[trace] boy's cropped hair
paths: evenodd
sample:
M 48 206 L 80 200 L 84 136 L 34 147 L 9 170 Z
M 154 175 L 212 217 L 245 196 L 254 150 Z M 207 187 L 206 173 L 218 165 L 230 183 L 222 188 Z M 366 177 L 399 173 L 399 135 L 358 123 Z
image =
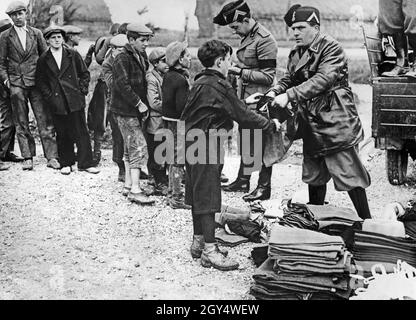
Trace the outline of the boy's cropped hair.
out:
M 218 40 L 212 40 L 203 44 L 198 51 L 198 57 L 200 61 L 205 68 L 209 68 L 214 66 L 215 60 L 220 57 L 224 59 L 229 52 L 231 56 L 233 52 L 233 48 L 226 43 L 222 41 Z

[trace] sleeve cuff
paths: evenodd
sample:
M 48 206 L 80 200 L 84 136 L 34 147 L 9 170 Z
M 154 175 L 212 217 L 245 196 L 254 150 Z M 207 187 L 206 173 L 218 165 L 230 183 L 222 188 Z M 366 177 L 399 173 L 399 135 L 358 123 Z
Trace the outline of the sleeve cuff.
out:
M 295 102 L 297 101 L 296 96 L 294 89 L 295 88 L 291 88 L 287 90 L 286 93 L 290 102 Z

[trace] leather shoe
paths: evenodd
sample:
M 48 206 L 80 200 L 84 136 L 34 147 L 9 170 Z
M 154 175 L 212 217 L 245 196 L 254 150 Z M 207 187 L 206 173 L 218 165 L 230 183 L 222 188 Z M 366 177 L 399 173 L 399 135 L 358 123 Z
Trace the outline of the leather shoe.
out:
M 28 159 L 24 160 L 22 167 L 24 171 L 29 171 L 33 170 L 33 160 L 31 159 Z
M 406 74 L 406 69 L 407 68 L 396 65 L 391 71 L 384 72 L 382 75 L 384 77 L 395 77 L 400 76 Z
M 50 168 L 57 170 L 61 169 L 61 166 L 57 159 L 50 159 L 47 164 L 47 167 Z
M 247 202 L 252 202 L 256 201 L 269 200 L 271 196 L 271 188 L 269 187 L 263 187 L 259 186 L 250 194 L 243 197 L 243 200 Z
M 223 187 L 223 190 L 226 192 L 241 192 L 245 193 L 249 192 L 250 188 L 250 184 L 249 180 L 245 179 L 238 178 L 238 179 L 229 185 Z
M 1 158 L 1 161 L 6 162 L 10 162 L 19 163 L 24 161 L 24 158 L 18 156 L 11 152 L 8 152 L 4 158 Z
M 156 202 L 153 200 L 152 200 L 143 193 L 142 192 L 140 193 L 131 193 L 128 195 L 128 199 L 130 202 L 142 205 L 152 205 Z
M 70 175 L 71 173 L 71 167 L 65 167 L 60 170 L 60 171 L 62 175 Z

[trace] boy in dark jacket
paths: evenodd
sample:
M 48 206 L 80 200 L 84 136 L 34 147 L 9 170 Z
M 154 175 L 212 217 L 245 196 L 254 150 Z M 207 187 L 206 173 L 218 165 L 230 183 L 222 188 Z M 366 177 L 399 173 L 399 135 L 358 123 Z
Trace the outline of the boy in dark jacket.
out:
M 226 257 L 226 253 L 220 251 L 215 239 L 215 213 L 221 212 L 221 172 L 224 154 L 223 145 L 216 144 L 220 147 L 212 148 L 211 139 L 217 139 L 218 135 L 212 135 L 212 130 L 221 130 L 232 133 L 233 121 L 242 124 L 244 128 L 261 129 L 269 133 L 281 127 L 279 123 L 265 118 L 250 110 L 243 102 L 239 100 L 232 86 L 226 79 L 231 63 L 232 48 L 225 43 L 217 40 L 213 40 L 204 44 L 198 51 L 198 58 L 206 69 L 197 76 L 181 118 L 185 122 L 186 134 L 199 129 L 201 136 L 205 137 L 207 149 L 205 161 L 201 161 L 199 155 L 197 163 L 186 157 L 186 204 L 191 205 L 194 229 L 194 236 L 191 248 L 191 254 L 193 258 L 201 258 L 201 264 L 205 267 L 212 267 L 224 271 L 234 270 L 239 267 L 238 263 Z
M 166 47 L 166 61 L 170 68 L 164 77 L 162 87 L 162 113 L 166 128 L 172 132 L 175 138 L 175 158 L 173 162 L 169 164 L 169 188 L 170 194 L 169 205 L 174 209 L 191 209 L 184 202 L 183 190 L 181 185 L 184 175 L 184 165 L 180 162 L 178 157 L 183 149 L 176 139 L 178 133 L 181 134 L 181 128 L 178 127 L 179 120 L 186 103 L 189 92 L 189 70 L 191 63 L 191 56 L 189 51 L 185 42 L 173 42 Z
M 73 171 L 76 160 L 74 149 L 74 142 L 77 145 L 78 169 L 89 173 L 96 174 L 100 171 L 93 167 L 91 146 L 85 118 L 85 97 L 88 93 L 88 87 L 90 79 L 90 74 L 80 54 L 76 51 L 63 46 L 65 31 L 59 27 L 51 27 L 45 30 L 45 37 L 48 41 L 50 46 L 49 50 L 42 54 L 37 63 L 36 81 L 46 103 L 51 109 L 57 134 L 58 153 L 62 167 L 61 174 L 68 175 Z

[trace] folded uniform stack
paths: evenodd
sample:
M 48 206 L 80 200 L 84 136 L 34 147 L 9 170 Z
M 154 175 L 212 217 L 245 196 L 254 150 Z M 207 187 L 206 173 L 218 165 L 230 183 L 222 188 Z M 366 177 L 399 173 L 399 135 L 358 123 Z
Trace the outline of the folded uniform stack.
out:
M 316 232 L 302 229 L 285 227 L 274 225 L 271 232 L 269 246 L 269 258 L 256 272 L 253 277 L 255 282 L 251 289 L 252 295 L 259 299 L 349 299 L 351 292 L 350 283 L 351 261 L 352 256 L 346 249 L 342 237 L 330 236 Z
M 376 264 L 382 264 L 388 272 L 393 272 L 398 260 L 404 261 L 413 267 L 416 267 L 416 241 L 412 239 L 397 237 L 393 237 L 377 233 L 362 231 L 356 231 L 354 237 L 354 242 L 352 251 L 354 258 L 354 260 L 359 270 L 362 271 L 365 277 L 372 275 L 371 268 Z

